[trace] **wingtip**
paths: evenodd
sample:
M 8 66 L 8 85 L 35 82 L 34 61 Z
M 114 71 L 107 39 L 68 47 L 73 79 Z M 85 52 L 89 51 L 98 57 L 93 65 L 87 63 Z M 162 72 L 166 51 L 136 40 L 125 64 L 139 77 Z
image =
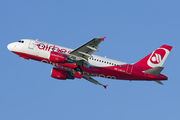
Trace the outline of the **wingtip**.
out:
M 100 38 L 103 42 L 106 37 L 102 37 Z
M 106 88 L 108 85 L 109 84 L 105 85 L 104 86 L 105 90 Z

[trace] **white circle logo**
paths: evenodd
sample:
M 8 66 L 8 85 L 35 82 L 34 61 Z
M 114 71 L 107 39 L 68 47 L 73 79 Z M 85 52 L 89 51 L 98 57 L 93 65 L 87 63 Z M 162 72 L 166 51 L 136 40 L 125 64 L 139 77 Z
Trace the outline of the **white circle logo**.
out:
M 169 53 L 169 50 L 168 50 L 164 48 L 160 48 L 155 51 L 153 52 L 152 53 L 149 58 L 147 62 L 147 64 L 151 67 L 162 66 L 162 65 L 167 57 Z

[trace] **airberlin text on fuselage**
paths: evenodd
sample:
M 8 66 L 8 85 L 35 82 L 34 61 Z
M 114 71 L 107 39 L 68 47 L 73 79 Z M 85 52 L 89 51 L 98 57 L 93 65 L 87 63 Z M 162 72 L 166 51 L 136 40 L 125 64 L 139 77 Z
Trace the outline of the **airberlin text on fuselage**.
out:
M 38 45 L 37 43 L 38 49 L 48 51 L 53 50 L 51 51 L 60 52 L 65 52 L 63 53 L 69 52 L 67 53 L 71 52 L 69 49 L 69 51 L 65 49 L 59 49 L 61 48 L 54 46 L 56 45 L 50 46 L 48 45 L 50 44 L 46 44 L 46 45 L 43 43 L 39 43 Z
M 65 49 L 61 49 L 55 46 L 56 45 L 50 46 L 48 45 L 50 44 L 46 44 L 46 45 L 43 43 L 39 43 L 38 45 L 37 43 L 38 49 L 48 51 L 53 50 L 51 51 L 60 52 L 65 52 L 63 53 L 69 52 L 67 53 L 71 52 L 69 49 L 69 51 Z M 63 70 L 70 71 L 68 72 L 73 72 L 74 70 L 75 69 L 71 69 L 71 68 L 59 65 L 59 63 L 54 63 L 50 61 L 43 59 L 45 60 L 41 60 L 41 62 L 52 64 L 52 65 L 57 67 Z M 93 73 L 89 73 L 84 71 L 83 74 L 88 76 L 92 76 L 101 77 L 112 79 L 117 79 L 115 78 L 117 77 L 108 75 Z

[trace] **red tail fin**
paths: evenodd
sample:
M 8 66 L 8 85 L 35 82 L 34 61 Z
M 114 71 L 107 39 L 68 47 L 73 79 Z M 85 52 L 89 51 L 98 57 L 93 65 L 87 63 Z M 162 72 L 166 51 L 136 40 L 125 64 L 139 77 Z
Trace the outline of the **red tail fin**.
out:
M 148 69 L 159 66 L 162 66 L 164 62 L 172 48 L 172 46 L 164 45 L 163 45 L 162 46 L 151 53 L 147 56 L 136 63 L 134 65 L 140 66 L 141 67 L 145 69 Z

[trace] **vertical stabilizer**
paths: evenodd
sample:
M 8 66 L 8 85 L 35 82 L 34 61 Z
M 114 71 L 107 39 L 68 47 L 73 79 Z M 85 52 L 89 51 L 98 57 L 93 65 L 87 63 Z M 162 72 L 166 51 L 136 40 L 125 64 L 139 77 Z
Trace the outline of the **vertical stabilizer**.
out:
M 133 65 L 135 65 L 139 66 L 147 70 L 148 69 L 149 69 L 160 66 L 161 67 L 166 59 L 172 48 L 172 46 L 164 45 L 162 45 L 162 46 L 151 53 Z

